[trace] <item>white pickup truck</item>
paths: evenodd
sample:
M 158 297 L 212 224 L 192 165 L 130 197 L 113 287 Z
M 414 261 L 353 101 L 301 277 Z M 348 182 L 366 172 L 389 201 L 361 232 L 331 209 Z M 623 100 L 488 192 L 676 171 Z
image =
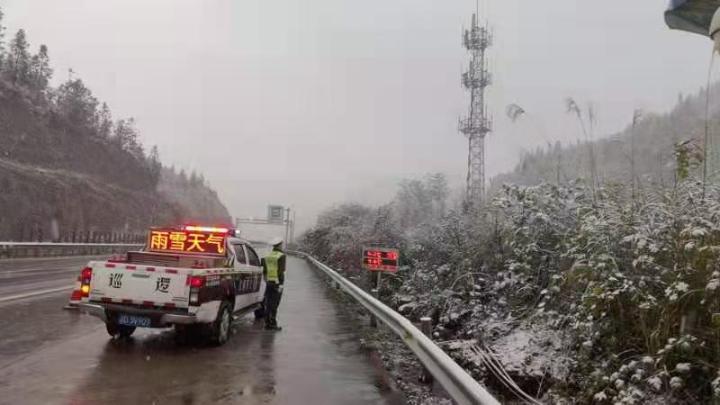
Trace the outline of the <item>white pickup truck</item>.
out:
M 203 336 L 219 346 L 228 340 L 233 316 L 255 311 L 255 317 L 262 317 L 265 286 L 260 259 L 249 242 L 230 236 L 228 229 L 193 226 L 185 226 L 176 228 L 151 229 L 145 250 L 130 252 L 121 260 L 91 261 L 81 272 L 81 296 L 80 309 L 103 320 L 106 324 L 108 333 L 113 336 L 130 337 L 137 327 L 175 327 L 177 336 L 182 339 L 190 334 Z

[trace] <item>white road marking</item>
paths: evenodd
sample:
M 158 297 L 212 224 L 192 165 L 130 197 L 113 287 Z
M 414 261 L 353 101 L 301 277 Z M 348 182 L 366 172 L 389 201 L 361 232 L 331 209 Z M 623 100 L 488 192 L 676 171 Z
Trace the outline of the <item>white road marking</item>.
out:
M 54 293 L 64 291 L 70 290 L 75 287 L 71 286 L 67 286 L 63 287 L 48 289 L 36 291 L 4 297 L 0 297 L 0 303 L 5 302 L 24 299 L 36 296 Z

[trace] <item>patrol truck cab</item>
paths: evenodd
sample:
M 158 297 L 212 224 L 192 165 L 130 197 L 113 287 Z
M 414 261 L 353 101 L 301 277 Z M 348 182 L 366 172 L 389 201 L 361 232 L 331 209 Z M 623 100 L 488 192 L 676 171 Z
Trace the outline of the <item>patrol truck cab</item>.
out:
M 81 309 L 105 322 L 108 332 L 111 336 L 128 337 L 139 327 L 158 328 L 175 327 L 177 337 L 184 340 L 190 335 L 202 336 L 218 346 L 228 341 L 233 316 L 254 312 L 259 319 L 264 313 L 263 303 L 266 285 L 263 278 L 260 258 L 254 248 L 248 241 L 232 236 L 232 231 L 226 228 L 195 226 L 182 226 L 174 228 L 157 228 L 149 230 L 147 244 L 143 250 L 129 252 L 123 257 L 105 261 L 92 261 L 81 271 Z

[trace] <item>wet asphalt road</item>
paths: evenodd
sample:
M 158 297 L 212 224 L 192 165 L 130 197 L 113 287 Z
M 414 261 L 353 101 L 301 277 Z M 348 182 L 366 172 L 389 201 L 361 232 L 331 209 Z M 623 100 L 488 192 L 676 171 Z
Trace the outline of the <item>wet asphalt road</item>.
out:
M 361 349 L 356 325 L 349 321 L 344 310 L 336 306 L 328 289 L 315 272 L 303 260 L 290 258 L 286 286 L 278 317 L 284 331 L 268 332 L 250 316 L 237 320 L 234 325 L 234 333 L 227 345 L 217 348 L 198 344 L 178 345 L 173 342 L 173 330 L 139 330 L 130 341 L 111 340 L 100 320 L 72 311 L 61 311 L 70 291 L 8 302 L 0 302 L 0 404 L 289 404 L 312 405 L 335 404 L 402 404 L 401 396 L 389 386 L 387 377 L 373 356 Z M 68 285 L 86 259 L 28 260 L 13 267 L 32 271 L 14 274 L 25 279 L 21 281 L 10 276 L 7 263 L 0 262 L 0 297 L 13 292 L 13 286 L 25 289 L 32 284 L 49 286 L 66 276 Z M 48 268 L 48 277 L 38 277 L 34 269 Z
M 26 294 L 42 290 L 56 289 L 66 287 L 72 287 L 74 279 L 88 261 L 99 257 L 86 256 L 84 257 L 44 258 L 34 259 L 22 259 L 0 260 L 0 303 L 6 297 Z

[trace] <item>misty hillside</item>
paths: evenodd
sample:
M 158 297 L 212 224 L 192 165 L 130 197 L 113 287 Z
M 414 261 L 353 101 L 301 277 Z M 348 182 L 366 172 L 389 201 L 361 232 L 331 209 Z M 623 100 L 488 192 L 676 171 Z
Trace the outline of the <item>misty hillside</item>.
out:
M 186 208 L 182 222 L 200 222 L 216 224 L 226 224 L 231 223 L 230 215 L 225 207 L 221 202 L 216 192 L 208 186 L 203 176 L 193 172 L 188 177 L 182 169 L 178 174 L 173 168 L 162 168 L 157 190 L 164 199 L 177 206 Z
M 4 47 L 0 46 L 0 239 L 23 240 L 33 239 L 56 240 L 71 232 L 141 232 L 151 224 L 170 224 L 189 220 L 228 221 L 230 216 L 214 191 L 193 172 L 191 179 L 162 167 L 156 147 L 147 152 L 141 143 L 132 118 L 114 120 L 108 106 L 98 100 L 80 79 L 72 75 L 56 89 L 48 85 L 52 75 L 47 47 L 41 45 L 36 53 L 31 52 L 24 31 L 20 30 Z
M 639 113 L 635 128 L 635 154 L 631 153 L 633 128 L 630 124 L 624 131 L 609 137 L 594 140 L 592 147 L 597 167 L 596 183 L 610 182 L 630 183 L 632 164 L 631 156 L 634 157 L 636 180 L 640 188 L 653 184 L 672 185 L 676 179 L 674 174 L 676 145 L 681 142 L 692 152 L 701 154 L 704 131 L 706 93 L 702 90 L 696 94 L 688 97 L 679 96 L 677 105 L 668 114 Z M 512 172 L 496 176 L 491 181 L 491 189 L 496 190 L 503 184 L 535 185 L 543 181 L 556 183 L 559 179 L 561 183 L 580 178 L 590 178 L 590 145 L 581 139 L 586 139 L 578 122 L 578 140 L 575 145 L 562 146 L 558 144 L 526 154 Z M 710 133 L 708 160 L 708 174 L 715 175 L 718 169 L 718 154 L 720 123 L 720 84 L 711 88 Z M 629 122 L 634 111 L 628 111 Z M 587 116 L 582 117 L 587 127 Z

